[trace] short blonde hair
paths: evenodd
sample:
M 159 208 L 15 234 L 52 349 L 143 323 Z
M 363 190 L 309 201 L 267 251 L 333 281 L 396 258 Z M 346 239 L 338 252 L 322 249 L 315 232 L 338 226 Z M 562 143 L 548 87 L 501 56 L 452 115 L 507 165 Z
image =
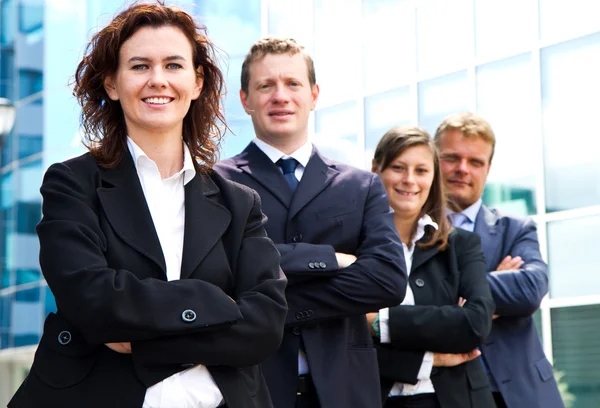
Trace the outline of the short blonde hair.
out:
M 492 150 L 489 162 L 491 163 L 494 153 L 496 141 L 495 135 L 489 123 L 479 115 L 471 112 L 460 112 L 462 113 L 453 114 L 446 117 L 437 128 L 434 139 L 436 145 L 439 150 L 441 138 L 445 132 L 452 130 L 458 130 L 464 137 L 468 138 L 477 137 L 481 138 L 492 146 Z

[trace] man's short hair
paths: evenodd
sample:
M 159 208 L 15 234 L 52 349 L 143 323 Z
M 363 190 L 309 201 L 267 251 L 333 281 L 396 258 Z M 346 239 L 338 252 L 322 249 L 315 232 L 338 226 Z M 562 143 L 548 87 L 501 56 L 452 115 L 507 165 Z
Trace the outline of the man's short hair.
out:
M 494 153 L 496 141 L 495 135 L 489 123 L 479 115 L 471 112 L 460 112 L 462 113 L 453 114 L 446 117 L 437 128 L 434 139 L 434 140 L 439 150 L 440 144 L 440 140 L 444 133 L 448 131 L 455 130 L 459 131 L 464 137 L 469 138 L 477 137 L 481 138 L 492 146 L 492 150 L 489 162 L 491 163 Z
M 316 84 L 316 77 L 313 59 L 308 54 L 303 46 L 298 45 L 294 39 L 290 38 L 286 38 L 269 36 L 262 39 L 253 44 L 249 52 L 246 56 L 242 66 L 241 79 L 241 88 L 244 93 L 248 94 L 249 83 L 250 79 L 250 74 L 249 70 L 252 63 L 263 58 L 269 54 L 287 54 L 294 55 L 298 53 L 302 53 L 307 65 L 308 77 L 311 88 Z

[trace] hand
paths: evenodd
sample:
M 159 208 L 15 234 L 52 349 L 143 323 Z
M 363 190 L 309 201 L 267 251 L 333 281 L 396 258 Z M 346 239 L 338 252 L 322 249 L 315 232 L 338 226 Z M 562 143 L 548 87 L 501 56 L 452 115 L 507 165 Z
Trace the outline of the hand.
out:
M 433 365 L 435 367 L 453 367 L 464 363 L 472 360 L 480 356 L 481 352 L 477 349 L 470 351 L 471 352 L 454 354 L 448 353 L 433 353 L 434 358 Z
M 371 334 L 371 336 L 376 336 L 376 334 L 373 329 L 372 325 L 378 315 L 378 312 L 373 312 L 371 313 L 367 313 L 366 316 L 368 324 L 369 329 Z
M 459 297 L 458 304 L 459 307 L 462 307 L 466 304 L 467 300 L 461 297 Z
M 497 314 L 493 314 L 492 319 L 493 320 L 494 320 L 500 317 L 501 316 Z
M 495 270 L 498 271 L 515 270 L 520 268 L 524 263 L 524 262 L 521 257 L 517 256 L 516 257 L 506 256 L 500 263 Z
M 125 354 L 131 354 L 131 343 L 129 342 L 116 342 L 114 343 L 106 343 L 105 345 L 112 350 L 118 353 Z
M 349 266 L 357 260 L 357 257 L 351 254 L 339 253 L 336 252 L 335 254 L 339 269 L 344 268 Z

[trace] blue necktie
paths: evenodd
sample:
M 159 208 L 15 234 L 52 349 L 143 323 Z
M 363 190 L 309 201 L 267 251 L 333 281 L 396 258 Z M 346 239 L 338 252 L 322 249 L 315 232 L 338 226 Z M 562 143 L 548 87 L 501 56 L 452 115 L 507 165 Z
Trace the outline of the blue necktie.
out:
M 280 159 L 276 162 L 281 168 L 283 172 L 283 175 L 287 182 L 293 192 L 295 191 L 299 183 L 295 175 L 295 170 L 299 163 L 296 159 L 292 158 L 286 159 Z

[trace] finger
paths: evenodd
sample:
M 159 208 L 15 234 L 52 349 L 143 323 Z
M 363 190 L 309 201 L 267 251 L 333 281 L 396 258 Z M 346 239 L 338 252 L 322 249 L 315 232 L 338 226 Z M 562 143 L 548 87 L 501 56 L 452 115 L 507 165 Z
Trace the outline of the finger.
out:
M 505 269 L 507 264 L 509 263 L 512 258 L 510 256 L 506 256 L 500 263 L 497 267 L 496 270 L 503 270 Z

